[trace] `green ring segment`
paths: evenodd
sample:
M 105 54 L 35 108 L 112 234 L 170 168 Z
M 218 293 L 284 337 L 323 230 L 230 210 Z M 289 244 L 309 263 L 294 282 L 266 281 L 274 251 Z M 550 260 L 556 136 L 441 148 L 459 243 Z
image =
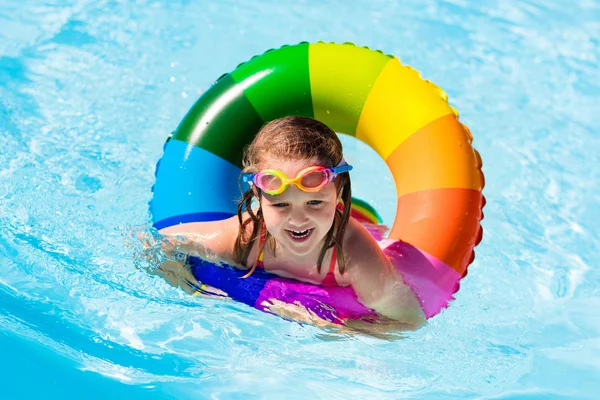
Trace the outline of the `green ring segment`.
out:
M 294 115 L 314 118 L 311 96 L 311 91 L 308 59 L 309 43 L 302 43 L 294 46 L 285 46 L 276 50 L 270 50 L 259 56 L 253 58 L 249 61 L 240 65 L 231 74 L 235 82 L 242 87 L 245 95 L 261 118 L 266 122 L 288 115 Z
M 183 119 L 172 138 L 204 149 L 241 168 L 243 150 L 252 140 L 258 131 L 266 122 L 288 115 L 313 117 L 323 122 L 336 131 L 354 136 L 361 113 L 369 93 L 380 72 L 393 57 L 351 44 L 318 43 L 314 44 L 304 43 L 268 51 L 240 65 L 232 72 L 224 75 L 200 97 Z
M 264 123 L 252 105 L 244 94 L 240 85 L 236 84 L 230 74 L 223 76 L 207 91 L 198 99 L 180 123 L 173 135 L 173 139 L 181 141 L 196 146 L 220 157 L 234 165 L 241 167 L 244 146 L 250 143 L 254 135 Z

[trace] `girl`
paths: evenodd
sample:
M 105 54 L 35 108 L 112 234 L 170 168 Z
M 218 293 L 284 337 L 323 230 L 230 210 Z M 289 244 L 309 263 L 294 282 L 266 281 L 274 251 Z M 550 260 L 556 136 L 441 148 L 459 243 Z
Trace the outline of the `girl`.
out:
M 335 132 L 320 122 L 306 117 L 286 117 L 267 123 L 246 150 L 243 161 L 242 180 L 250 183 L 251 188 L 244 193 L 238 207 L 238 216 L 222 221 L 188 223 L 165 228 L 160 232 L 180 248 L 202 258 L 210 257 L 240 268 L 248 269 L 247 277 L 258 267 L 280 276 L 324 286 L 351 286 L 362 303 L 385 317 L 418 326 L 425 322 L 424 314 L 414 294 L 380 249 L 377 242 L 360 223 L 350 217 L 351 189 L 349 173 L 352 167 L 345 163 L 342 153 L 342 146 Z M 343 211 L 337 205 L 343 201 Z M 253 200 L 258 205 L 252 209 Z

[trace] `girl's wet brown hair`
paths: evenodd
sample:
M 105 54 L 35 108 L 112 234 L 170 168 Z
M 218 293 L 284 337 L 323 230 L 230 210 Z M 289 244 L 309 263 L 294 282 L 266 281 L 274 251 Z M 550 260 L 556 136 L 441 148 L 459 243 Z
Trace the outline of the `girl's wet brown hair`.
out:
M 343 154 L 342 145 L 336 133 L 326 125 L 311 118 L 295 116 L 290 116 L 274 120 L 264 125 L 252 142 L 245 150 L 243 160 L 243 172 L 257 173 L 265 167 L 264 162 L 269 159 L 298 160 L 317 159 L 320 165 L 327 167 L 334 167 L 341 161 Z M 243 194 L 238 206 L 239 231 L 234 246 L 233 257 L 235 262 L 247 267 L 247 259 L 254 243 L 258 239 L 260 228 L 265 224 L 261 207 L 255 212 L 251 209 L 252 201 L 256 198 L 260 205 L 261 191 L 257 188 L 251 188 Z M 320 273 L 323 259 L 327 250 L 336 245 L 336 250 L 340 273 L 345 273 L 345 263 L 342 246 L 345 232 L 350 217 L 351 199 L 351 185 L 348 173 L 342 173 L 336 177 L 335 182 L 338 194 L 343 202 L 343 211 L 336 209 L 334 221 L 331 228 L 326 235 L 324 244 L 318 259 L 317 268 Z M 266 232 L 266 239 L 258 254 L 262 252 L 267 242 L 275 253 L 275 240 Z M 258 260 L 257 258 L 245 278 L 255 270 Z M 243 217 L 244 210 L 250 216 L 244 222 Z

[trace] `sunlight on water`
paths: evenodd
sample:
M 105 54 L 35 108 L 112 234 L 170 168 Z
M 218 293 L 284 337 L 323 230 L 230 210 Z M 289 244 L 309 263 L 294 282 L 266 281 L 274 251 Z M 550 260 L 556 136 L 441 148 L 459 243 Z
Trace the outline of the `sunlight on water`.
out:
M 600 47 L 600 4 L 596 1 L 419 1 L 358 3 L 341 1 L 279 3 L 267 0 L 242 2 L 72 1 L 21 2 L 0 0 L 0 269 L 0 344 L 3 350 L 3 398 L 131 397 L 150 398 L 353 398 L 593 398 L 600 386 L 600 275 L 598 268 L 600 206 L 600 137 L 597 133 Z M 267 49 L 304 41 L 353 42 L 393 54 L 444 89 L 473 134 L 475 148 L 481 153 L 486 180 L 483 241 L 452 305 L 419 330 L 390 341 L 364 335 L 348 335 L 286 321 L 238 303 L 192 297 L 166 283 L 135 261 L 141 245 L 131 241 L 132 232 L 149 228 L 148 203 L 164 141 L 196 99 L 223 73 Z M 396 199 L 393 181 L 382 160 L 354 139 L 342 138 L 353 171 L 354 194 L 376 206 L 388 225 L 393 221 Z

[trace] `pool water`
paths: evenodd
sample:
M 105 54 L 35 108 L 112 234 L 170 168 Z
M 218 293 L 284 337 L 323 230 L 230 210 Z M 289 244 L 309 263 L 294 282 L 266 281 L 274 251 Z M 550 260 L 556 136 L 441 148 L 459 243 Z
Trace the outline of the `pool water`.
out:
M 432 398 L 596 398 L 600 385 L 600 193 L 600 137 L 597 126 L 600 90 L 600 2 L 591 0 L 445 1 L 261 1 L 32 1 L 0 0 L 0 387 L 0 398 L 211 398 L 215 399 L 262 398 Z M 366 336 L 345 336 L 284 320 L 237 303 L 193 298 L 138 267 L 131 232 L 149 228 L 148 202 L 163 142 L 198 96 L 221 74 L 266 49 L 303 41 L 353 42 L 395 55 L 444 89 L 473 133 L 486 175 L 484 237 L 454 302 L 425 327 L 393 342 Z M 352 176 L 355 195 L 372 203 L 390 224 L 394 217 L 395 195 L 390 173 L 376 154 L 347 136 L 343 141 L 349 161 L 356 166 Z

